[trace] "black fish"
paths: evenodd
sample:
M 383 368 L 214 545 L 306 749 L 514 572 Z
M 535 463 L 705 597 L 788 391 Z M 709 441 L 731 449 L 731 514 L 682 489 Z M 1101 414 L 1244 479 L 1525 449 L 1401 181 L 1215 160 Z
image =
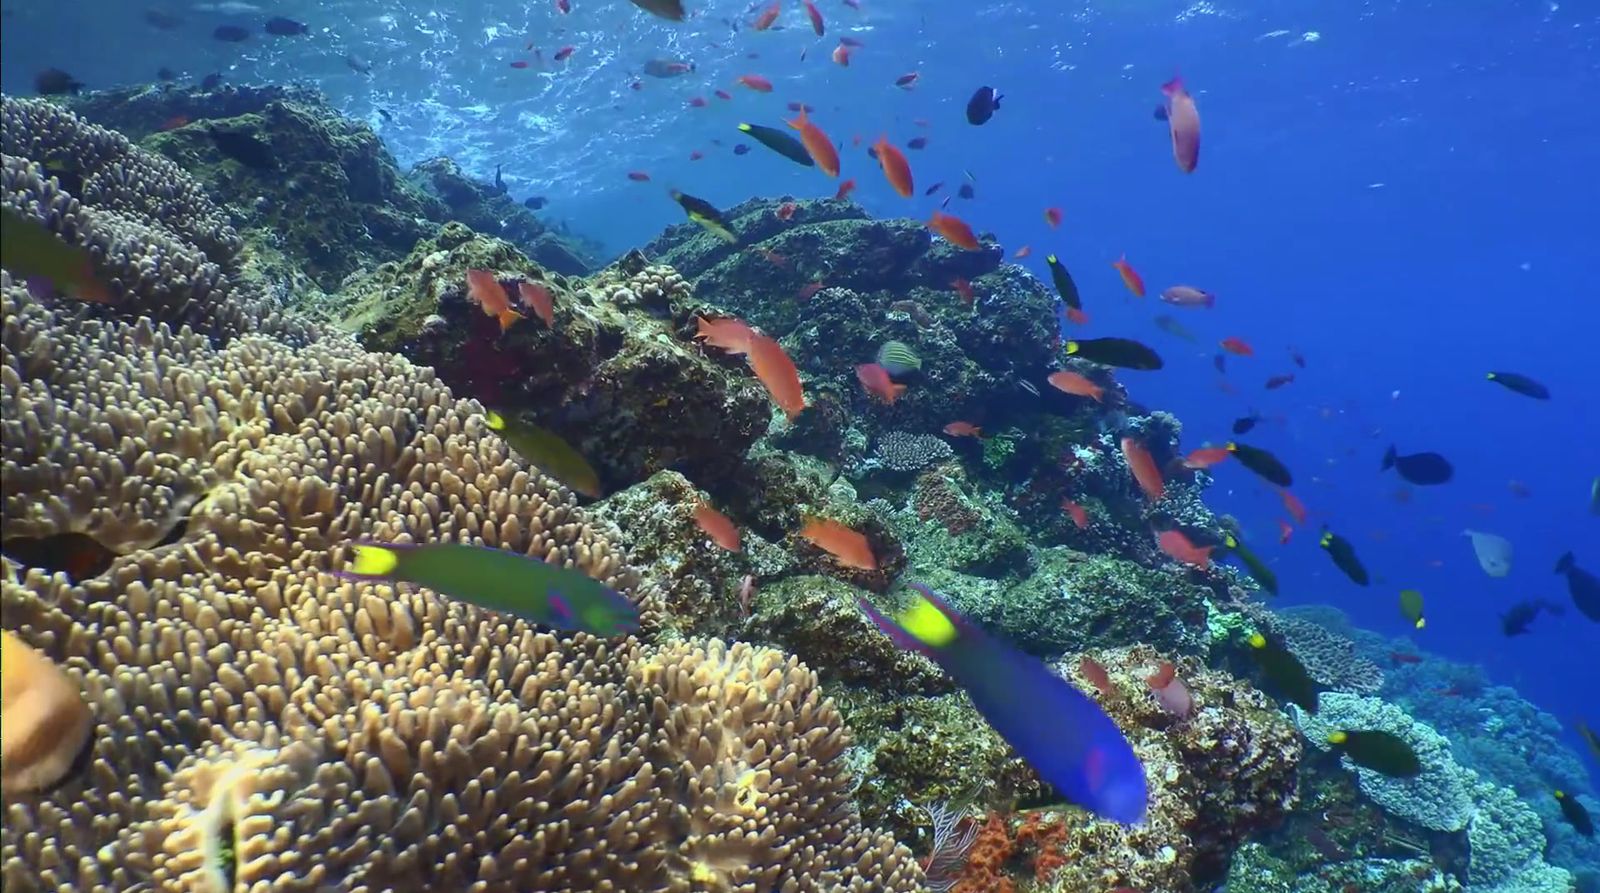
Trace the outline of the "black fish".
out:
M 907 143 L 907 148 L 915 150 L 921 150 L 925 148 L 928 142 L 927 137 L 919 136 L 911 139 Z
M 1238 442 L 1228 442 L 1225 447 L 1243 466 L 1274 485 L 1285 488 L 1292 486 L 1292 475 L 1285 465 L 1272 454 L 1264 449 L 1252 447 Z
M 1555 568 L 1555 572 L 1566 576 L 1570 594 L 1574 603 L 1585 616 L 1596 622 L 1600 622 L 1600 579 L 1576 565 L 1573 553 L 1569 551 L 1560 558 Z
M 730 244 L 737 243 L 738 237 L 719 210 L 705 200 L 673 189 L 669 194 L 683 209 L 690 220 Z
M 943 188 L 944 182 L 940 181 L 927 188 L 924 192 L 925 197 L 931 196 Z
M 802 142 L 786 132 L 775 128 L 745 123 L 739 123 L 738 129 L 774 151 L 795 162 L 804 166 L 811 167 L 816 164 Z
M 1141 370 L 1156 370 L 1162 368 L 1163 360 L 1155 351 L 1139 342 L 1130 339 L 1107 337 L 1066 342 L 1067 354 L 1104 365 Z
M 1444 484 L 1453 477 L 1453 467 L 1440 453 L 1426 452 L 1402 456 L 1397 454 L 1396 448 L 1392 445 L 1386 451 L 1380 470 L 1395 469 L 1403 479 L 1413 484 L 1422 486 Z
M 987 86 L 982 86 L 974 93 L 966 107 L 966 116 L 969 123 L 976 126 L 987 123 L 991 118 L 994 112 L 999 109 L 1003 95 L 997 93 L 995 89 Z
M 1249 639 L 1252 656 L 1260 668 L 1270 688 L 1311 714 L 1317 713 L 1318 686 L 1298 657 L 1285 647 L 1281 642 L 1270 640 L 1257 631 Z
M 142 18 L 145 23 L 162 30 L 172 30 L 182 25 L 183 19 L 176 15 L 159 9 L 147 9 L 142 13 Z
M 264 29 L 267 33 L 277 36 L 292 36 L 309 33 L 308 26 L 298 21 L 284 17 L 279 16 L 269 19 L 265 24 Z
M 1510 637 L 1527 634 L 1532 623 L 1543 609 L 1557 616 L 1565 613 L 1561 607 L 1542 599 L 1528 599 L 1515 604 L 1500 617 L 1503 636 Z
M 542 209 L 548 202 L 547 198 L 540 196 L 532 196 L 523 201 L 523 205 L 530 210 L 536 211 Z
M 1557 800 L 1564 818 L 1582 835 L 1586 837 L 1594 837 L 1594 825 L 1591 817 L 1584 806 L 1573 796 L 1561 790 L 1556 790 L 1552 793 Z
M 1371 582 L 1368 573 L 1357 557 L 1351 543 L 1325 527 L 1318 542 L 1328 553 L 1337 567 L 1358 585 L 1367 586 Z
M 1328 741 L 1331 745 L 1358 765 L 1391 777 L 1404 778 L 1414 777 L 1421 774 L 1423 767 L 1414 749 L 1403 739 L 1391 733 L 1379 730 L 1352 731 L 1341 730 L 1330 733 Z
M 392 113 L 381 107 L 375 109 L 385 123 L 392 122 L 393 118 Z
M 226 42 L 242 42 L 249 38 L 251 32 L 245 27 L 233 25 L 222 25 L 215 28 L 212 35 L 215 40 Z
M 1223 541 L 1229 552 L 1237 556 L 1245 565 L 1251 577 L 1267 592 L 1272 595 L 1278 595 L 1278 583 L 1275 573 L 1269 568 L 1232 533 L 1225 533 Z
M 1070 308 L 1082 310 L 1081 298 L 1077 287 L 1069 272 L 1054 253 L 1046 256 L 1047 267 L 1049 267 L 1054 285 L 1063 302 Z
M 278 166 L 271 145 L 247 133 L 235 131 L 222 130 L 212 126 L 208 132 L 220 153 L 247 167 L 262 170 L 275 170 Z
M 65 71 L 55 68 L 47 68 L 36 74 L 34 82 L 36 90 L 39 94 L 44 95 L 79 94 L 85 85 L 78 81 Z
M 165 67 L 160 67 L 156 73 L 158 80 L 166 82 L 175 80 L 177 76 L 175 72 L 169 68 Z
M 741 156 L 747 154 L 750 150 L 749 145 L 740 142 L 733 147 L 733 154 Z
M 508 190 L 502 178 L 502 165 L 497 164 L 493 185 L 494 189 L 493 194 L 498 195 L 502 195 L 506 194 Z
M 1510 372 L 1488 372 L 1487 380 L 1495 382 L 1517 393 L 1536 399 L 1546 400 L 1550 398 L 1550 392 L 1544 385 L 1526 376 Z
M 975 196 L 975 192 L 973 186 L 968 183 L 963 183 L 958 190 L 958 195 L 961 199 L 972 200 Z
M 225 77 L 219 72 L 206 75 L 200 82 L 200 89 L 209 91 L 217 89 L 221 84 Z

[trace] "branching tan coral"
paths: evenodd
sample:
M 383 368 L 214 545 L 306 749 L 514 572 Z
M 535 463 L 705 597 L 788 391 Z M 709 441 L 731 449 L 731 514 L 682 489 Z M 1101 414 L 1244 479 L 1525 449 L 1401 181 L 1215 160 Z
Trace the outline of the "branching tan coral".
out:
M 627 593 L 646 590 L 612 545 L 615 530 L 588 520 L 566 489 L 522 464 L 484 430 L 477 404 L 455 400 L 427 369 L 327 340 L 298 351 L 264 338 L 238 338 L 219 350 L 200 337 L 149 324 L 69 319 L 3 278 L 4 535 L 39 538 L 79 530 L 120 552 L 108 571 L 84 581 L 6 560 L 0 590 L 3 625 L 59 662 L 90 703 L 96 724 L 82 767 L 45 795 L 6 798 L 0 854 L 6 891 L 542 891 L 913 891 L 921 884 L 909 852 L 858 825 L 837 762 L 844 731 L 810 673 L 772 650 L 560 636 L 423 591 L 345 582 L 331 576 L 351 538 L 483 542 L 580 568 Z

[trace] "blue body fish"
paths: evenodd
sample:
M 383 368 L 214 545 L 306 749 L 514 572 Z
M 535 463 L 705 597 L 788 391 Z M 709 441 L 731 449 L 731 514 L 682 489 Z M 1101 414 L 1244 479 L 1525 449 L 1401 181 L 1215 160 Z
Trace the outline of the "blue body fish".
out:
M 1071 801 L 1104 818 L 1130 825 L 1144 820 L 1149 795 L 1143 766 L 1113 720 L 1094 702 L 1038 660 L 1000 641 L 964 619 L 925 586 L 913 585 L 918 593 L 910 607 L 890 619 L 863 599 L 857 600 L 865 613 L 900 646 L 925 653 L 961 684 L 985 719 L 1045 780 Z

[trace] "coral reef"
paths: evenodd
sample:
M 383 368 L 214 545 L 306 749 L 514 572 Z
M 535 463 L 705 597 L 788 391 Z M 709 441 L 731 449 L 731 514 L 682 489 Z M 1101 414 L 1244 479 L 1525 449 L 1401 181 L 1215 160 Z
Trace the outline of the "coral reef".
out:
M 1316 618 L 1327 616 L 1330 610 L 1342 621 L 1342 613 L 1317 605 L 1315 612 L 1302 608 L 1291 608 L 1275 613 L 1270 623 L 1271 631 L 1283 637 L 1288 647 L 1299 657 L 1314 680 L 1321 685 L 1341 691 L 1359 694 L 1375 694 L 1383 688 L 1384 671 L 1372 661 L 1357 653 L 1356 644 Z
M 843 725 L 808 670 L 771 649 L 690 642 L 661 645 L 539 633 L 525 623 L 418 592 L 337 581 L 348 539 L 470 541 L 544 557 L 646 597 L 646 629 L 659 628 L 652 600 L 614 548 L 616 531 L 588 519 L 559 484 L 524 467 L 484 430 L 476 405 L 455 398 L 425 369 L 332 340 L 299 349 L 249 336 L 217 349 L 198 336 L 148 323 L 66 319 L 4 279 L 5 536 L 139 531 L 106 569 L 90 578 L 4 561 L 5 626 L 59 662 L 89 698 L 96 724 L 80 769 L 47 795 L 7 799 L 1 860 L 7 889 L 114 890 L 261 887 L 290 890 L 581 889 L 920 890 L 920 872 L 907 850 L 862 828 L 849 807 Z M 86 472 L 61 500 L 44 483 L 58 466 L 51 443 Z

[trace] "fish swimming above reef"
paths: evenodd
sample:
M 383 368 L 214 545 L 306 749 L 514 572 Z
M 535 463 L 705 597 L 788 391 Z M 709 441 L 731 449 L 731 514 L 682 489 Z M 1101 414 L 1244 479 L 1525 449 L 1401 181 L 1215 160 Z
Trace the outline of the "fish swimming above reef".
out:
M 1425 452 L 1407 455 L 1399 455 L 1394 445 L 1389 445 L 1382 462 L 1381 471 L 1393 468 L 1405 480 L 1418 486 L 1439 485 L 1447 482 L 1453 477 L 1453 467 L 1442 455 L 1432 452 Z
M 861 608 L 897 645 L 927 655 L 962 686 L 985 719 L 1038 774 L 1070 801 L 1103 818 L 1131 825 L 1145 819 L 1149 793 L 1144 768 L 1116 723 L 1095 702 L 1037 660 L 985 632 L 961 616 L 925 586 L 915 585 L 909 606 L 888 617 L 864 598 L 857 598 Z
M 1353 546 L 1349 541 L 1324 527 L 1318 543 L 1327 552 L 1334 563 L 1348 578 L 1359 585 L 1365 586 L 1370 584 L 1370 576 L 1357 556 Z
M 1357 765 L 1390 777 L 1401 778 L 1414 777 L 1422 773 L 1423 769 L 1421 762 L 1414 749 L 1403 739 L 1391 733 L 1380 730 L 1367 730 L 1361 731 L 1337 730 L 1328 735 L 1328 744 Z
M 704 200 L 675 189 L 668 193 L 683 209 L 690 220 L 724 241 L 733 244 L 738 243 L 738 237 L 719 210 Z
M 1248 573 L 1263 590 L 1274 596 L 1278 594 L 1278 581 L 1275 574 L 1253 551 L 1249 550 L 1234 533 L 1224 533 L 1223 543 L 1227 550 L 1226 554 L 1236 555 L 1245 565 Z
M 1555 568 L 1555 573 L 1566 575 L 1570 596 L 1581 613 L 1595 622 L 1600 622 L 1600 578 L 1576 565 L 1573 553 L 1569 551 L 1560 558 Z
M 1512 372 L 1494 371 L 1487 373 L 1487 380 L 1497 383 L 1516 393 L 1535 399 L 1546 400 L 1550 399 L 1550 393 L 1547 387 L 1535 380 L 1527 376 Z
M 738 129 L 769 148 L 797 163 L 809 167 L 815 166 L 815 162 L 802 142 L 788 133 L 774 128 L 740 122 Z
M 805 516 L 799 535 L 818 548 L 828 553 L 843 566 L 865 571 L 876 571 L 879 567 L 877 559 L 866 536 L 846 525 L 830 519 L 810 516 Z
M 1111 337 L 1076 340 L 1066 342 L 1066 352 L 1070 355 L 1104 365 L 1147 371 L 1157 370 L 1163 368 L 1163 361 L 1155 351 L 1141 343 L 1131 339 Z
M 1424 614 L 1422 593 L 1414 589 L 1407 589 L 1400 592 L 1399 598 L 1401 613 L 1412 624 L 1414 629 L 1423 629 L 1426 623 Z
M 535 557 L 495 548 L 453 543 L 414 545 L 363 541 L 351 544 L 355 553 L 352 567 L 334 573 L 342 578 L 370 582 L 412 583 L 442 595 L 559 630 L 587 632 L 599 636 L 617 636 L 640 629 L 638 608 L 627 598 L 580 571 L 549 564 Z
M 1506 637 L 1513 637 L 1531 632 L 1529 628 L 1542 610 L 1558 616 L 1564 613 L 1564 609 L 1558 605 L 1543 599 L 1525 599 L 1515 604 L 1500 617 L 1502 632 Z
M 987 123 L 1001 106 L 1002 95 L 993 88 L 988 86 L 982 86 L 972 95 L 966 107 L 966 118 L 971 125 L 978 126 Z
M 912 347 L 901 341 L 889 340 L 882 344 L 875 355 L 876 363 L 895 376 L 904 376 L 921 370 L 923 362 Z
M 280 16 L 276 16 L 267 20 L 264 26 L 264 31 L 275 36 L 295 36 L 309 33 L 310 29 L 306 24 L 290 18 Z
M 1317 713 L 1318 699 L 1318 686 L 1298 657 L 1281 643 L 1256 632 L 1248 640 L 1252 655 L 1268 684 L 1270 691 L 1275 691 L 1288 700 L 1313 714 Z
M 1285 465 L 1271 453 L 1263 449 L 1236 442 L 1227 442 L 1226 448 L 1240 464 L 1272 484 L 1284 488 L 1292 486 L 1292 475 Z
M 1552 792 L 1557 801 L 1564 819 L 1583 836 L 1592 838 L 1596 834 L 1592 818 L 1585 807 L 1571 794 L 1559 789 Z
M 34 85 L 37 92 L 42 95 L 54 95 L 71 94 L 75 95 L 81 92 L 85 85 L 63 70 L 56 68 L 46 68 L 35 75 Z
M 695 71 L 696 65 L 693 61 L 673 59 L 650 59 L 643 66 L 643 73 L 648 76 L 658 78 L 673 78 Z
M 1491 577 L 1503 577 L 1509 574 L 1512 565 L 1513 547 L 1510 541 L 1498 535 L 1467 529 L 1462 531 L 1462 535 L 1469 537 L 1475 554 L 1482 570 Z
M 1078 287 L 1067 269 L 1056 254 L 1052 253 L 1046 256 L 1046 262 L 1051 274 L 1053 284 L 1062 302 L 1073 311 L 1077 311 L 1080 318 L 1082 314 L 1082 302 Z M 1081 323 L 1081 319 L 1073 321 Z
M 683 21 L 686 16 L 686 10 L 682 0 L 630 0 L 634 5 L 656 16 L 673 21 Z
M 584 457 L 559 436 L 534 424 L 505 416 L 494 410 L 485 412 L 485 425 L 503 439 L 525 460 L 577 492 L 592 498 L 598 498 L 603 494 L 597 473 Z

